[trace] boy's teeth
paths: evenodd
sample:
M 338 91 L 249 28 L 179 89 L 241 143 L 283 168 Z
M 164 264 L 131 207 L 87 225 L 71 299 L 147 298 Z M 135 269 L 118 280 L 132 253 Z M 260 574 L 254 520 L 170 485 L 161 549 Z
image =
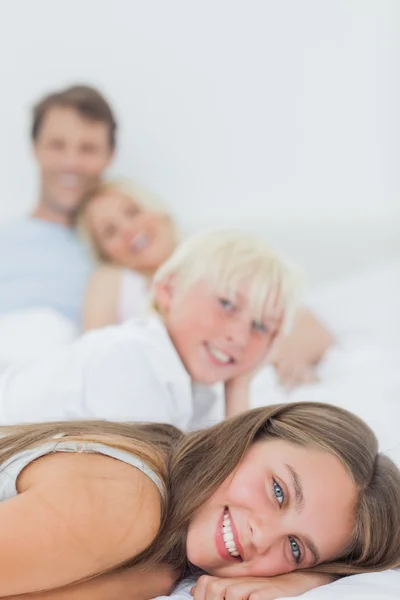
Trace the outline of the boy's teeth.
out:
M 233 556 L 238 557 L 239 555 L 234 541 L 234 537 L 230 525 L 230 520 L 226 511 L 224 514 L 224 516 L 222 529 L 224 542 L 227 549 L 229 553 Z
M 226 364 L 230 362 L 230 356 L 221 351 L 216 348 L 209 346 L 209 350 L 212 355 L 218 360 Z

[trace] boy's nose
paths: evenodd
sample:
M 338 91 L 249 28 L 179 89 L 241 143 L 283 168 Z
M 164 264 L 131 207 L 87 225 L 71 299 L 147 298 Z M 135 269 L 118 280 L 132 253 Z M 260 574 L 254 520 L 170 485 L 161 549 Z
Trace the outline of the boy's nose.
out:
M 250 333 L 250 329 L 248 324 L 240 320 L 236 320 L 229 323 L 228 336 L 229 341 L 238 345 L 239 346 L 244 347 L 247 343 L 249 339 Z

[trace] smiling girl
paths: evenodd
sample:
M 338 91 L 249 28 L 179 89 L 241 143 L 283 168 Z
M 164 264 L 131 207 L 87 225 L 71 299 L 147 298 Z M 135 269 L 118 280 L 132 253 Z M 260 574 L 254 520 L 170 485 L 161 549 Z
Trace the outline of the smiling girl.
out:
M 224 587 L 239 581 L 242 598 L 248 598 L 253 591 L 274 590 L 273 598 L 296 595 L 343 575 L 400 567 L 400 473 L 396 466 L 378 451 L 376 437 L 364 422 L 342 408 L 316 403 L 275 405 L 243 413 L 210 429 L 183 436 L 171 426 L 114 424 L 105 422 L 55 423 L 25 426 L 3 430 L 0 445 L 1 472 L 0 477 L 0 597 L 33 593 L 38 600 L 144 600 L 169 592 L 174 583 L 187 574 L 208 573 L 221 587 L 221 599 Z

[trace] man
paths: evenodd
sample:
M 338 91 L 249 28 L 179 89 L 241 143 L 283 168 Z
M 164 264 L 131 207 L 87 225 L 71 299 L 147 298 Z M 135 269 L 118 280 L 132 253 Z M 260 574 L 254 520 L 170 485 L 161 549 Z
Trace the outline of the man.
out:
M 0 228 L 0 318 L 10 312 L 28 309 L 52 309 L 79 327 L 85 285 L 92 263 L 73 230 L 75 216 L 85 193 L 100 177 L 111 161 L 114 152 L 116 136 L 116 122 L 109 104 L 97 90 L 88 86 L 73 86 L 46 96 L 34 106 L 31 135 L 39 173 L 39 190 L 36 204 L 30 216 L 8 224 Z

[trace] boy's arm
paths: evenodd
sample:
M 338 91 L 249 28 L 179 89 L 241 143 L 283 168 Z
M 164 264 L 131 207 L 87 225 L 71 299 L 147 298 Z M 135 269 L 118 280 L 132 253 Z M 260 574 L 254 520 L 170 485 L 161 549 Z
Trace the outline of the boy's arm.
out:
M 250 387 L 254 372 L 235 378 L 225 382 L 225 414 L 226 418 L 232 417 L 249 409 L 250 403 Z

